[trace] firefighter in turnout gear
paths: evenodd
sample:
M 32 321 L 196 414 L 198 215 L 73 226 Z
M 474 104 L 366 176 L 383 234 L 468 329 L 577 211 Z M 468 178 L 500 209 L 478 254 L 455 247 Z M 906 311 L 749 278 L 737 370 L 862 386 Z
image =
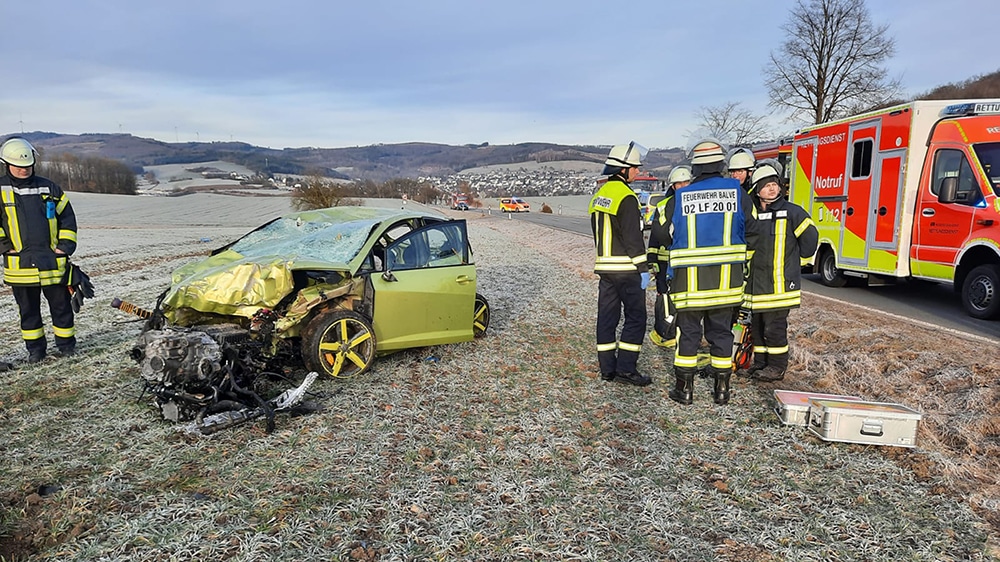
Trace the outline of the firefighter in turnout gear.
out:
M 752 201 L 736 179 L 722 177 L 725 161 L 725 151 L 717 141 L 705 140 L 694 146 L 691 161 L 695 180 L 689 185 L 678 190 L 667 204 L 664 211 L 667 221 L 662 230 L 662 244 L 669 248 L 670 294 L 677 309 L 677 326 L 679 331 L 674 360 L 675 387 L 667 393 L 672 400 L 685 405 L 692 404 L 694 378 L 698 371 L 697 354 L 703 336 L 709 342 L 711 363 L 706 372 L 714 378 L 713 399 L 716 404 L 727 404 L 730 397 L 730 380 L 732 373 L 733 334 L 731 321 L 734 308 L 743 302 L 744 266 L 746 261 L 747 235 L 753 228 Z
M 801 260 L 812 256 L 816 251 L 818 243 L 818 231 L 807 211 L 783 198 L 778 172 L 770 165 L 761 165 L 753 174 L 754 188 L 759 200 L 755 249 L 751 264 L 750 278 L 747 284 L 746 305 L 752 312 L 752 328 L 754 363 L 748 374 L 761 381 L 777 381 L 783 379 L 788 362 L 787 318 L 790 309 L 800 306 Z
M 727 166 L 730 177 L 738 180 L 742 188 L 749 194 L 753 194 L 753 184 L 751 180 L 751 172 L 755 165 L 755 158 L 751 152 L 746 149 L 742 148 L 734 150 L 729 157 Z
M 665 197 L 657 204 L 650 227 L 649 245 L 647 255 L 649 268 L 655 272 L 657 294 L 654 309 L 654 323 L 649 335 L 651 342 L 660 347 L 673 347 L 676 342 L 676 309 L 669 297 L 669 279 L 667 275 L 669 249 L 660 242 L 664 237 L 662 231 L 667 222 L 667 218 L 664 214 L 667 203 L 674 195 L 677 189 L 690 185 L 692 177 L 690 169 L 687 165 L 674 167 L 668 177 L 668 187 Z
M 77 223 L 73 209 L 62 189 L 53 182 L 35 174 L 36 151 L 25 139 L 12 138 L 0 145 L 0 155 L 6 174 L 0 178 L 3 211 L 0 215 L 0 248 L 4 261 L 4 282 L 10 285 L 20 313 L 21 333 L 29 355 L 28 362 L 38 362 L 45 358 L 47 347 L 41 312 L 41 294 L 45 296 L 49 306 L 56 346 L 63 355 L 75 354 L 76 340 L 71 295 L 62 281 L 66 272 L 69 257 L 77 247 Z
M 650 279 L 642 230 L 642 218 L 638 198 L 629 184 L 636 176 L 647 149 L 633 142 L 627 145 L 617 145 L 612 148 L 605 162 L 604 173 L 608 178 L 591 200 L 589 210 L 596 249 L 595 271 L 599 276 L 598 309 L 596 331 L 598 358 L 602 380 L 642 386 L 650 384 L 652 379 L 637 372 L 637 362 L 646 327 L 646 308 L 645 291 Z M 619 337 L 616 330 L 624 308 L 624 323 Z

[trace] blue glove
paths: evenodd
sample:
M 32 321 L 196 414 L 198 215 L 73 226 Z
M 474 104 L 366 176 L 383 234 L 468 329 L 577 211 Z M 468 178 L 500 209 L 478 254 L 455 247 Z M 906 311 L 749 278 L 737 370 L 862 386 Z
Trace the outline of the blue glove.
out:
M 642 290 L 646 290 L 650 283 L 651 277 L 650 272 L 643 272 L 639 275 L 641 275 L 641 281 L 640 285 Z

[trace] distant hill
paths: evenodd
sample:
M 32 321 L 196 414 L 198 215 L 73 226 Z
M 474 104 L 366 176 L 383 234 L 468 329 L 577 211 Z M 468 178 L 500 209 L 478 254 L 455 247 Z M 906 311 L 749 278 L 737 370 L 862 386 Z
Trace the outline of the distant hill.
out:
M 93 134 L 71 135 L 47 132 L 32 132 L 18 135 L 27 139 L 44 154 L 67 153 L 83 157 L 96 156 L 122 161 L 139 173 L 147 166 L 218 161 L 232 162 L 255 171 L 273 174 L 309 174 L 317 172 L 332 178 L 383 181 L 394 178 L 416 178 L 422 176 L 448 176 L 475 167 L 526 162 L 580 161 L 603 162 L 609 147 L 560 145 L 547 143 L 524 143 L 513 145 L 492 145 L 488 144 L 455 146 L 430 143 L 383 144 L 348 148 L 300 148 L 270 149 L 239 142 L 171 143 L 124 134 Z M 653 150 L 647 158 L 646 167 L 650 169 L 672 165 L 683 159 L 683 149 Z
M 946 84 L 914 98 L 920 100 L 931 100 L 977 98 L 1000 98 L 1000 70 L 991 73 L 977 76 L 961 82 Z

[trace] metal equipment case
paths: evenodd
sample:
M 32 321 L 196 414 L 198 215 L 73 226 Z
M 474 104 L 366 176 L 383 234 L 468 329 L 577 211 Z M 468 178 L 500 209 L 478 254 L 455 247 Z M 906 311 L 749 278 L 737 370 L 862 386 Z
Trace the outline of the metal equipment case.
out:
M 852 443 L 886 445 L 905 447 L 915 447 L 917 428 L 922 414 L 900 404 L 845 400 L 811 399 L 810 404 L 811 413 L 809 418 L 808 429 L 822 440 Z
M 777 404 L 774 410 L 783 425 L 791 425 L 804 427 L 808 425 L 810 416 L 810 399 L 819 399 L 861 401 L 860 397 L 799 391 L 781 390 L 774 390 L 774 396 Z

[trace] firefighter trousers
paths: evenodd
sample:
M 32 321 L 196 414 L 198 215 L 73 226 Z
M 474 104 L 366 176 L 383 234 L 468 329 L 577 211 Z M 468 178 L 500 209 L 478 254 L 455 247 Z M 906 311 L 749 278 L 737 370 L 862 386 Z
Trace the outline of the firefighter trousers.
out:
M 598 293 L 598 308 L 596 334 L 599 364 L 602 376 L 617 373 L 635 373 L 638 357 L 645 334 L 647 318 L 645 292 L 641 287 L 641 275 L 637 272 L 600 274 Z M 624 310 L 624 321 L 620 337 L 616 333 Z
M 732 307 L 703 310 L 678 310 L 677 315 L 677 328 L 679 333 L 675 350 L 674 367 L 679 368 L 697 369 L 697 352 L 703 337 L 709 342 L 712 367 L 718 371 L 732 369 L 732 358 L 734 337 L 731 323 Z
M 752 322 L 752 335 L 754 347 L 754 365 L 762 367 L 771 367 L 783 372 L 787 369 L 789 349 L 787 335 L 787 320 L 789 313 L 789 309 L 779 309 L 781 310 L 753 311 Z
M 670 281 L 666 276 L 666 266 L 664 263 L 656 276 L 656 282 L 657 294 L 654 306 L 654 316 L 653 327 L 655 332 L 664 340 L 673 340 L 676 336 L 676 309 L 669 295 L 669 285 Z
M 42 286 L 12 286 L 12 291 L 19 309 L 22 338 L 29 353 L 44 353 L 47 347 L 41 312 L 41 295 L 45 295 L 52 320 L 56 346 L 61 350 L 73 350 L 76 344 L 73 312 L 71 304 L 71 298 L 66 286 L 61 284 Z

